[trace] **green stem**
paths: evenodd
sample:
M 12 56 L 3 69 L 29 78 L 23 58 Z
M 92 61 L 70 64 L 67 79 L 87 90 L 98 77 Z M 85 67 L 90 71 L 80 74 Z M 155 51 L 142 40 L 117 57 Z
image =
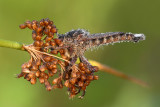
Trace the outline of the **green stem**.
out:
M 24 50 L 23 46 L 24 44 L 13 41 L 6 40 L 0 39 L 0 47 L 5 47 L 14 49 L 23 50 Z

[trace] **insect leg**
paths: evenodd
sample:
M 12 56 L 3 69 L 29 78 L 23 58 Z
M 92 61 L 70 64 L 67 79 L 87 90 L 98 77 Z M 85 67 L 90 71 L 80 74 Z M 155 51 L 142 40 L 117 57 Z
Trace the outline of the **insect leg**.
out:
M 85 64 L 86 64 L 89 70 L 93 72 L 97 71 L 96 70 L 89 62 L 84 56 L 80 56 L 80 61 Z

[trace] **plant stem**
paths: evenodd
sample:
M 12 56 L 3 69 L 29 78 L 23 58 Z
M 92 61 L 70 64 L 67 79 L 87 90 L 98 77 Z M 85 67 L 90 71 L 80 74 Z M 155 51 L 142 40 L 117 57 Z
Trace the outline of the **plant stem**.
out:
M 5 47 L 14 49 L 23 50 L 24 50 L 23 45 L 25 44 L 13 41 L 6 40 L 0 39 L 0 47 Z
M 98 66 L 99 70 L 103 71 L 118 77 L 122 78 L 126 80 L 128 80 L 141 86 L 145 87 L 149 87 L 149 85 L 143 81 L 133 77 L 127 75 L 123 73 L 108 66 L 102 64 L 98 62 L 93 60 L 89 60 L 89 62 L 93 65 Z

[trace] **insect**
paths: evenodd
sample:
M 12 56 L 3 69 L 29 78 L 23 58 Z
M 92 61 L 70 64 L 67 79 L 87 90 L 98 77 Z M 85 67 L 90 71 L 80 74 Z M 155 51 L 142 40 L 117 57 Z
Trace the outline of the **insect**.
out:
M 88 61 L 84 56 L 84 52 L 89 49 L 95 47 L 102 45 L 106 45 L 115 43 L 120 42 L 129 41 L 134 42 L 138 42 L 142 40 L 145 40 L 145 35 L 143 34 L 123 33 L 125 32 L 113 32 L 101 33 L 91 34 L 87 31 L 83 29 L 79 29 L 75 30 L 72 30 L 64 34 L 58 34 L 58 38 L 64 43 L 64 47 L 66 47 L 69 51 L 71 56 L 71 62 L 69 68 L 76 62 L 77 58 L 80 58 L 80 61 L 87 65 L 90 71 L 94 72 L 95 70 L 95 69 Z
M 47 18 L 40 21 L 33 20 L 32 22 L 28 21 L 27 20 L 24 24 L 20 25 L 20 28 L 23 29 L 27 27 L 32 30 L 32 38 L 34 41 L 32 44 L 28 45 L 24 45 L 23 48 L 29 53 L 31 57 L 29 61 L 25 63 L 21 66 L 22 69 L 20 74 L 17 75 L 18 78 L 23 77 L 27 80 L 32 84 L 36 84 L 37 78 L 41 84 L 45 84 L 46 90 L 50 91 L 53 89 L 67 87 L 68 89 L 70 99 L 81 92 L 82 92 L 82 96 L 81 94 L 80 98 L 83 98 L 85 94 L 87 86 L 94 80 L 98 80 L 98 76 L 93 74 L 98 71 L 98 67 L 94 66 L 91 65 L 85 57 L 84 54 L 88 49 L 102 45 L 115 44 L 113 43 L 120 42 L 129 41 L 134 42 L 138 42 L 142 40 L 145 40 L 145 35 L 143 34 L 136 34 L 119 32 L 115 32 L 101 33 L 91 34 L 87 31 L 83 29 L 72 30 L 64 34 L 58 34 L 57 31 L 56 27 L 53 22 Z M 53 79 L 52 83 L 53 85 L 50 84 L 49 78 Z M 58 77 L 56 78 L 53 76 L 58 73 Z M 79 57 L 80 61 L 80 62 L 76 63 L 76 62 Z M 55 37 L 54 33 L 56 33 L 58 37 Z

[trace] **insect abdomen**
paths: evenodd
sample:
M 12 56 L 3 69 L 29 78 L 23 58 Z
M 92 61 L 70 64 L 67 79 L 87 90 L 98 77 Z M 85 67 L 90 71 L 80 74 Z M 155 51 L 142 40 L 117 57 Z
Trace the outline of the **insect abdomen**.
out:
M 106 45 L 115 43 L 120 42 L 129 41 L 133 42 L 137 42 L 141 40 L 144 40 L 145 38 L 144 34 L 134 34 L 130 33 L 116 32 L 110 32 L 112 33 L 96 34 L 90 35 L 87 40 L 89 42 L 88 46 L 89 44 L 89 47 L 100 46 L 98 45 L 103 45 L 107 44 Z

